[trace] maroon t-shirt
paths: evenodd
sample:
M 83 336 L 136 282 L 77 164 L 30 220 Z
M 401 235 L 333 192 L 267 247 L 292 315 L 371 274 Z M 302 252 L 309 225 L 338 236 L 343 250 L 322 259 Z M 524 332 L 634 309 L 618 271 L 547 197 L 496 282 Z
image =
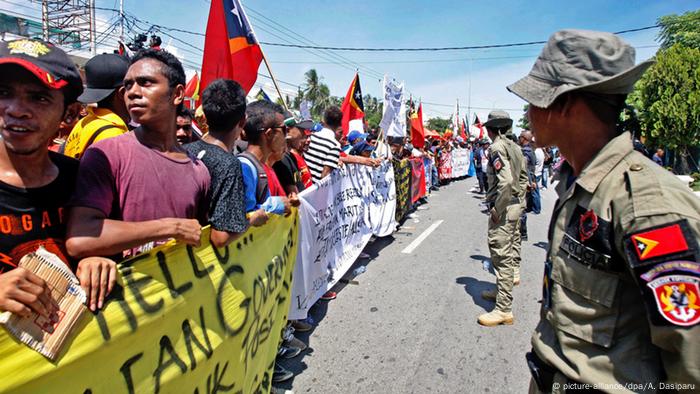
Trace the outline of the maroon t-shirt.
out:
M 110 219 L 135 222 L 166 218 L 196 218 L 203 225 L 207 225 L 207 219 L 210 178 L 208 170 L 202 162 L 191 156 L 184 160 L 173 159 L 140 143 L 133 132 L 97 142 L 87 149 L 81 161 L 75 192 L 69 205 L 93 208 L 101 211 Z

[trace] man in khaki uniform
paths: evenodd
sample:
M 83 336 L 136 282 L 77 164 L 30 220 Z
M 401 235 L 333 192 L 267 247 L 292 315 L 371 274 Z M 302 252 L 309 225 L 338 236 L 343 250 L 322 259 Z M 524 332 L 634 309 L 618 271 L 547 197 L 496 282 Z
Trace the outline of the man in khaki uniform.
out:
M 669 388 L 698 393 L 700 386 L 700 250 L 697 239 L 700 235 L 700 200 L 673 175 L 634 150 L 631 134 L 616 130 L 616 122 L 626 97 L 651 62 L 635 65 L 635 52 L 631 46 L 613 34 L 578 30 L 562 30 L 551 36 L 528 76 L 509 86 L 509 90 L 530 103 L 527 115 L 539 146 L 557 145 L 567 161 L 562 167 L 557 188 L 558 198 L 550 224 L 548 256 L 545 266 L 541 319 L 532 338 L 533 351 L 527 355 L 533 377 L 529 392 L 562 392 L 573 388 L 611 392 L 654 392 Z
M 524 205 L 524 189 L 520 182 L 521 172 L 525 171 L 524 159 L 519 147 L 504 135 L 512 128 L 512 120 L 505 111 L 495 110 L 489 114 L 488 121 L 484 124 L 492 141 L 487 169 L 488 185 L 486 200 L 490 210 L 488 229 L 488 242 L 491 258 L 496 275 L 496 291 L 482 291 L 482 298 L 496 300 L 495 310 L 479 316 L 478 321 L 481 325 L 490 326 L 513 323 L 512 304 L 512 292 L 516 275 L 519 277 L 519 255 L 518 257 L 520 240 L 519 221 Z

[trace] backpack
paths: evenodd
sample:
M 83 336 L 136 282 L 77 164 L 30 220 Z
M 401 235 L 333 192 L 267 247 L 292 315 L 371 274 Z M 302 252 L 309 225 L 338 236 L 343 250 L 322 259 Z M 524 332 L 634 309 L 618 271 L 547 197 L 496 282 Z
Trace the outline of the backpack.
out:
M 113 125 L 105 125 L 96 130 L 87 142 L 83 151 L 76 159 L 80 159 L 89 146 L 91 146 L 97 137 L 103 132 L 109 129 L 114 128 L 118 128 Z M 65 154 L 65 151 L 67 140 L 64 140 L 60 145 L 58 149 L 58 153 Z
M 256 202 L 260 204 L 264 203 L 269 193 L 267 174 L 264 168 L 257 158 L 253 155 L 247 151 L 245 151 L 238 154 L 238 157 L 243 157 L 249 161 L 252 164 L 256 171 L 257 180 L 256 191 Z

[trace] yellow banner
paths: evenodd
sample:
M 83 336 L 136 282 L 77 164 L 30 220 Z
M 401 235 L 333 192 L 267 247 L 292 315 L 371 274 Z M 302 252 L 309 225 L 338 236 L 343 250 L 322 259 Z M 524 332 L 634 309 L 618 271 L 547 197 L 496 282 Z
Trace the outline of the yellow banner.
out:
M 263 393 L 269 392 L 274 361 L 289 307 L 291 283 L 297 248 L 298 215 L 296 211 L 289 217 L 274 216 L 263 228 L 253 228 L 225 249 L 217 250 L 208 243 L 209 230 L 203 232 L 203 245 L 197 249 L 179 244 L 165 245 L 120 264 L 120 279 L 104 309 L 96 315 L 88 314 L 59 358 L 53 363 L 0 329 L 0 391 L 16 393 L 40 393 L 57 392 L 90 393 Z

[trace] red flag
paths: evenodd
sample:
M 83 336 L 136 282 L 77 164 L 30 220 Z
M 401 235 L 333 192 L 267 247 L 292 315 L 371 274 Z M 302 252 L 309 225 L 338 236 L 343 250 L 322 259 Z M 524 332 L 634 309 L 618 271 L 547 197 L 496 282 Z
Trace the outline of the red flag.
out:
M 425 132 L 423 124 L 422 113 L 422 102 L 419 106 L 417 111 L 412 112 L 410 117 L 411 121 L 410 128 L 411 126 L 411 142 L 414 147 L 421 149 L 425 146 Z
M 196 104 L 200 99 L 199 91 L 200 85 L 199 75 L 195 72 L 195 74 L 187 83 L 185 87 L 185 99 L 186 99 L 184 103 L 186 108 L 195 108 Z
M 200 82 L 198 74 L 195 71 L 195 75 L 187 82 L 185 89 L 185 97 L 195 99 L 193 100 L 198 100 L 199 98 Z
M 347 135 L 349 132 L 349 125 L 350 121 L 364 118 L 364 108 L 362 98 L 362 94 L 360 85 L 359 74 L 356 74 L 354 79 L 350 87 L 342 104 L 341 109 L 343 113 L 342 125 L 343 129 L 343 135 Z M 357 131 L 363 131 L 362 129 Z
M 204 90 L 210 82 L 218 78 L 225 78 L 237 81 L 247 93 L 256 81 L 258 69 L 262 60 L 262 52 L 239 0 L 212 0 L 206 33 L 200 89 Z
M 466 121 L 462 120 L 460 126 L 460 136 L 463 140 L 465 142 L 467 141 L 466 128 L 465 122 Z
M 478 117 L 479 116 L 475 114 L 475 120 L 473 124 L 480 130 L 479 135 L 479 139 L 483 139 L 484 137 L 484 128 Z

